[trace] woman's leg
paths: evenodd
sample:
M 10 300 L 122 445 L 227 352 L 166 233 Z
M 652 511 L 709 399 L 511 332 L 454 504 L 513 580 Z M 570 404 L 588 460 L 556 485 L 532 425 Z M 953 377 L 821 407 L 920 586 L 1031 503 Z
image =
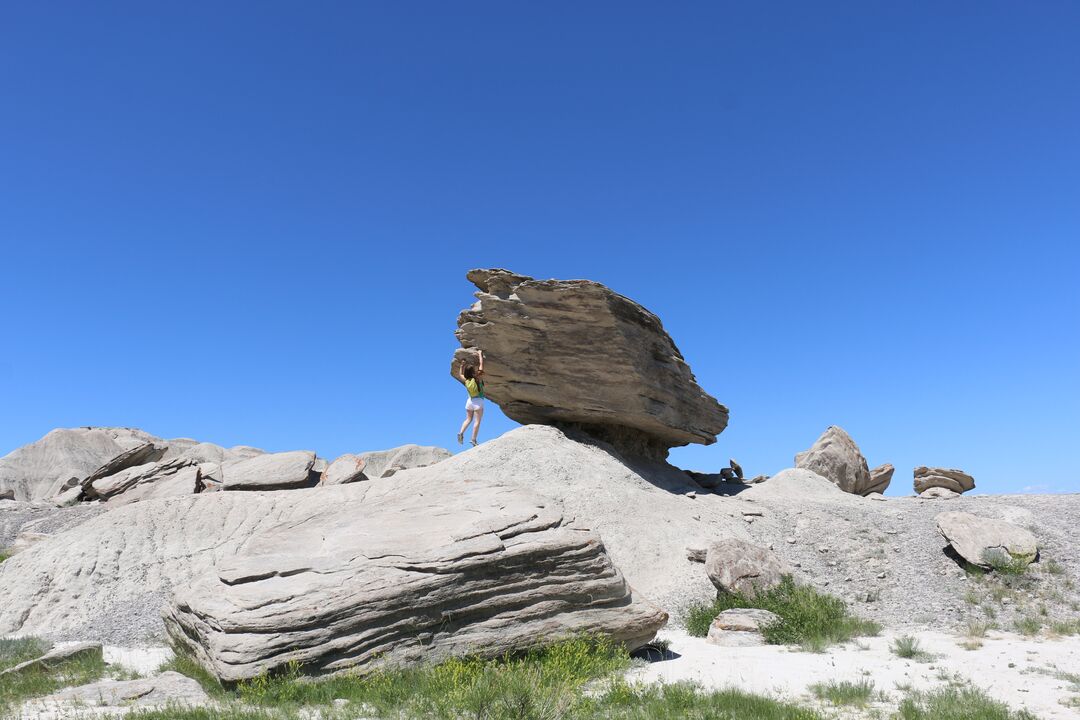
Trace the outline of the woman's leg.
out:
M 478 434 L 484 411 L 482 406 L 474 411 L 475 423 L 473 426 L 472 439 L 473 444 L 476 444 Z
M 474 410 L 467 410 L 466 418 L 461 427 L 458 434 L 458 442 L 461 443 L 463 439 L 465 431 L 466 431 L 469 425 L 473 420 Z

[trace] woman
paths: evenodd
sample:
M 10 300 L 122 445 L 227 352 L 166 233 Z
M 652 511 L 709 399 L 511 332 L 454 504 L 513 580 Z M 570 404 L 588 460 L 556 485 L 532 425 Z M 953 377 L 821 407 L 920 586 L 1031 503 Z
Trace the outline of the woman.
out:
M 463 362 L 459 367 L 459 377 L 467 389 L 468 397 L 465 407 L 466 411 L 466 418 L 457 436 L 458 443 L 463 444 L 464 435 L 470 424 L 475 420 L 470 444 L 475 447 L 478 443 L 477 438 L 484 410 L 484 384 L 482 379 L 484 368 L 482 351 L 478 351 L 478 367 L 474 368 L 471 364 Z

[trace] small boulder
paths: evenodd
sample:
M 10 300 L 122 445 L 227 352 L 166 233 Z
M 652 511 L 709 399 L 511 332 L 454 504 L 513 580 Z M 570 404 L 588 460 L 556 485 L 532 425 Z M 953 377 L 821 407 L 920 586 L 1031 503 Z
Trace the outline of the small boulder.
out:
M 807 451 L 795 455 L 795 464 L 796 468 L 809 470 L 831 481 L 845 492 L 862 495 L 879 489 L 872 485 L 870 472 L 867 463 L 852 438 L 839 426 L 830 426 Z
M 728 647 L 739 647 L 758 646 L 766 644 L 760 631 L 765 627 L 780 620 L 779 616 L 767 610 L 748 608 L 737 608 L 723 611 L 716 617 L 710 627 L 707 638 L 707 643 Z
M 83 712 L 92 709 L 92 714 L 86 717 L 113 717 L 126 715 L 133 708 L 145 711 L 167 708 L 171 709 L 205 707 L 212 704 L 211 699 L 197 681 L 173 671 L 167 671 L 153 677 L 124 680 L 109 679 L 85 685 L 67 688 L 51 695 L 32 700 L 23 706 L 22 716 L 40 718 L 83 717 Z
M 729 536 L 709 546 L 706 553 L 705 569 L 710 579 L 719 592 L 739 594 L 748 597 L 754 597 L 759 593 L 779 585 L 784 575 L 790 572 L 775 554 L 766 548 Z
M 422 446 L 414 444 L 408 444 L 387 450 L 367 452 L 360 455 L 366 464 L 363 473 L 366 479 L 373 479 L 389 477 L 403 470 L 431 466 L 454 455 L 449 450 L 435 446 Z
M 1030 531 L 1003 520 L 985 518 L 963 512 L 951 511 L 938 514 L 935 519 L 939 531 L 957 553 L 967 562 L 984 567 L 990 567 L 996 557 L 1007 560 L 1011 559 L 1031 563 L 1038 555 L 1038 541 Z
M 366 465 L 365 459 L 357 455 L 351 454 L 345 454 L 333 461 L 322 474 L 319 484 L 323 486 L 345 484 L 365 479 L 364 472 Z
M 862 494 L 867 495 L 873 493 L 883 494 L 888 487 L 894 474 L 895 468 L 891 463 L 886 463 L 870 470 L 870 480 L 867 492 Z
M 919 466 L 914 469 L 914 489 L 916 493 L 921 493 L 933 487 L 941 487 L 957 493 L 962 493 L 974 489 L 975 485 L 974 478 L 962 470 L 936 467 Z
M 307 451 L 292 451 L 259 455 L 223 467 L 222 489 L 227 491 L 250 490 L 276 490 L 309 487 L 315 483 L 311 482 L 312 469 L 316 460 L 315 453 Z
M 0 500 L 14 500 L 15 498 L 14 489 L 6 489 L 4 490 L 0 490 Z

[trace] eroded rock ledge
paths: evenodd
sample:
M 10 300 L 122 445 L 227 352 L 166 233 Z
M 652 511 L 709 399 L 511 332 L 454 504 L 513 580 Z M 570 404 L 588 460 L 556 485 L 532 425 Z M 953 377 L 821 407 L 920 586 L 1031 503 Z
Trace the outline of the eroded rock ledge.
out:
M 538 280 L 501 269 L 472 269 L 466 277 L 478 287 L 477 302 L 459 315 L 456 335 L 463 347 L 455 353 L 452 371 L 478 347 L 485 352 L 486 394 L 509 417 L 523 424 L 546 424 L 583 430 L 633 454 L 664 458 L 669 448 L 693 443 L 712 444 L 728 423 L 728 410 L 702 389 L 658 317 L 640 305 L 601 284 L 586 280 Z

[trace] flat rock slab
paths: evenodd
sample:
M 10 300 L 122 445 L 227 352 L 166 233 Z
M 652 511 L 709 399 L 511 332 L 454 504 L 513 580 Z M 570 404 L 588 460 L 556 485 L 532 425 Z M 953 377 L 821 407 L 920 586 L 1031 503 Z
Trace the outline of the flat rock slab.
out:
M 311 675 L 475 654 L 492 658 L 577 634 L 604 634 L 633 648 L 650 641 L 668 617 L 663 611 L 635 597 L 595 533 L 565 517 L 549 501 L 512 486 L 476 480 L 459 473 L 442 473 L 438 465 L 411 471 L 406 493 L 394 477 L 316 490 L 320 497 L 337 496 L 309 515 L 300 515 L 251 537 L 237 553 L 222 560 L 212 572 L 178 591 L 163 615 L 169 635 L 225 683 L 249 679 L 296 661 Z
M 51 668 L 67 662 L 83 659 L 102 658 L 102 643 L 86 642 L 84 643 L 74 643 L 52 648 L 43 656 L 16 665 L 0 672 L 0 678 Z
M 586 280 L 538 280 L 499 269 L 471 270 L 466 277 L 479 288 L 477 304 L 460 314 L 456 334 L 464 349 L 456 352 L 451 372 L 472 356 L 471 347 L 484 351 L 486 395 L 510 418 L 521 423 L 576 425 L 632 453 L 663 456 L 670 447 L 691 443 L 712 444 L 728 423 L 728 410 L 698 386 L 692 371 L 655 314 L 599 283 Z
M 766 644 L 761 632 L 762 628 L 779 620 L 779 616 L 767 610 L 748 608 L 750 609 L 731 609 L 721 612 L 714 620 L 710 627 L 707 640 L 710 644 L 729 647 L 741 647 L 758 646 Z
M 967 512 L 944 512 L 935 517 L 936 524 L 942 535 L 959 555 L 970 563 L 989 568 L 995 555 L 1004 559 L 1012 559 L 1029 563 L 1035 560 L 1038 554 L 1038 541 L 1031 532 L 1007 521 L 980 517 Z
M 212 705 L 212 700 L 196 681 L 176 672 L 168 671 L 152 677 L 121 681 L 107 680 L 67 689 L 24 704 L 20 717 L 36 720 L 48 720 L 72 717 L 106 717 L 122 715 L 134 710 L 148 710 L 167 707 L 182 708 L 208 707 Z
M 315 453 L 307 451 L 292 451 L 259 455 L 231 464 L 226 464 L 222 469 L 223 479 L 222 490 L 275 490 L 300 488 L 312 485 L 312 471 L 316 458 Z

